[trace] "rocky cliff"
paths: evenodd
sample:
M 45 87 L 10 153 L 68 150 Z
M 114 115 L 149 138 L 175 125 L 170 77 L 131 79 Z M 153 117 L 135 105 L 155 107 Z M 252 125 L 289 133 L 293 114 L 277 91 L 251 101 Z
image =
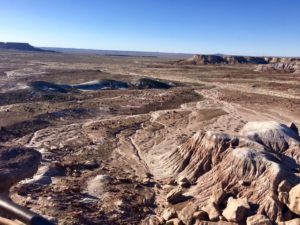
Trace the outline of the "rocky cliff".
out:
M 177 64 L 182 65 L 197 65 L 218 64 L 259 64 L 280 63 L 294 63 L 300 60 L 296 58 L 274 57 L 260 57 L 244 56 L 214 55 L 199 55 L 197 54 L 190 58 L 182 60 L 177 61 Z

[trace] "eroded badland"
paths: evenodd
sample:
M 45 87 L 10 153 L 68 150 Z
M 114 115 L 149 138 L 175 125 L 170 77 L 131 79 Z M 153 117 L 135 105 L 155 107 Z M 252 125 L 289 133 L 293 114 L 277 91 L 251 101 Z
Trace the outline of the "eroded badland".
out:
M 213 63 L 208 60 L 193 63 L 197 58 L 182 61 L 169 57 L 146 57 L 104 56 L 93 54 L 73 54 L 61 53 L 2 51 L 0 55 L 0 183 L 2 195 L 9 195 L 16 203 L 25 206 L 59 224 L 143 224 L 147 225 L 172 224 L 300 224 L 300 140 L 297 128 L 300 124 L 300 76 L 297 62 L 292 60 L 288 62 L 278 60 L 261 65 L 257 63 Z

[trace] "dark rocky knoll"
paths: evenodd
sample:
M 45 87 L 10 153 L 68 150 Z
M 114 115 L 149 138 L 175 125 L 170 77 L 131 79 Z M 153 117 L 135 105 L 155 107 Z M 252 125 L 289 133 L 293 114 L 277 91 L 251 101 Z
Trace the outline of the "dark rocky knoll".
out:
M 48 52 L 48 51 L 38 48 L 34 47 L 27 43 L 8 42 L 0 42 L 0 49 L 11 50 L 16 50 L 27 51 L 44 52 Z
M 80 90 L 85 91 L 108 90 L 115 90 L 132 88 L 143 89 L 168 89 L 175 86 L 173 83 L 169 83 L 157 80 L 146 78 L 142 78 L 133 83 L 115 80 L 110 80 L 106 79 L 102 80 L 97 80 L 79 84 L 57 84 L 45 81 L 38 81 L 30 82 L 29 85 L 34 90 L 43 92 L 66 93 L 72 91 Z
M 23 179 L 33 176 L 36 172 L 41 159 L 41 154 L 37 151 L 31 148 L 17 147 L 8 147 L 0 146 L 0 192 L 6 191 L 14 184 Z
M 128 83 L 122 81 L 110 80 L 102 80 L 98 81 L 94 81 L 80 84 L 76 85 L 72 85 L 73 88 L 81 90 L 95 90 L 112 89 L 126 89 L 129 87 Z
M 34 81 L 29 84 L 31 88 L 32 87 L 35 90 L 49 92 L 67 93 L 68 92 L 71 90 L 71 86 L 67 85 L 62 85 L 49 82 L 43 81 Z
M 155 80 L 147 78 L 141 78 L 143 79 L 139 79 L 136 83 L 135 86 L 140 89 L 153 89 L 151 88 L 158 89 L 166 89 L 170 88 L 175 85 L 170 84 L 157 80 Z

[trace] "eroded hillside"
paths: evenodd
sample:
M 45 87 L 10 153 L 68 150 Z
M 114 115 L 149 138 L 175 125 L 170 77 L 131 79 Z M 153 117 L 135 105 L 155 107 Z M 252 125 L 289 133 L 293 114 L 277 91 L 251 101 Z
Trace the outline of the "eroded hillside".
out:
M 2 194 L 8 194 L 16 202 L 25 206 L 59 224 L 186 224 L 290 224 L 299 222 L 300 143 L 298 129 L 300 122 L 300 77 L 292 73 L 285 74 L 254 71 L 255 66 L 251 64 L 225 65 L 174 65 L 174 59 L 154 58 L 113 57 L 93 55 L 42 53 L 13 53 L 2 55 L 0 63 L 0 121 L 1 161 L 0 174 Z M 21 171 L 12 169 L 20 162 Z

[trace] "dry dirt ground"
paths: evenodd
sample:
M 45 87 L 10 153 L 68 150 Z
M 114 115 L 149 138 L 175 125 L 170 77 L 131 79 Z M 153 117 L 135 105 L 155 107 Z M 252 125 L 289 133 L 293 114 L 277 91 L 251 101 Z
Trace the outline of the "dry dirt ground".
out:
M 286 124 L 293 122 L 300 127 L 300 76 L 295 74 L 262 73 L 254 71 L 254 65 L 185 66 L 175 65 L 172 58 L 122 57 L 114 57 L 86 54 L 43 53 L 0 52 L 0 146 L 10 147 L 21 146 L 35 149 L 43 155 L 37 172 L 34 176 L 21 181 L 10 188 L 10 196 L 14 201 L 31 209 L 59 224 L 159 224 L 157 221 L 147 222 L 150 215 L 160 215 L 163 210 L 169 207 L 180 210 L 190 202 L 195 202 L 200 175 L 188 177 L 192 186 L 187 191 L 191 196 L 171 207 L 165 196 L 176 187 L 176 177 L 169 164 L 180 163 L 176 161 L 165 162 L 166 155 L 186 143 L 199 132 L 212 132 L 238 136 L 248 122 L 257 121 L 274 121 Z M 144 77 L 161 80 L 166 83 L 171 82 L 177 85 L 169 89 L 140 89 L 134 88 L 114 90 L 72 91 L 65 93 L 48 90 L 37 90 L 29 86 L 32 81 L 45 81 L 57 84 L 76 84 L 104 79 L 109 79 L 133 83 Z M 287 220 L 287 216 L 278 217 L 268 212 L 264 213 L 274 221 Z M 234 221 L 241 224 L 246 221 Z M 293 214 L 290 218 L 298 217 Z

